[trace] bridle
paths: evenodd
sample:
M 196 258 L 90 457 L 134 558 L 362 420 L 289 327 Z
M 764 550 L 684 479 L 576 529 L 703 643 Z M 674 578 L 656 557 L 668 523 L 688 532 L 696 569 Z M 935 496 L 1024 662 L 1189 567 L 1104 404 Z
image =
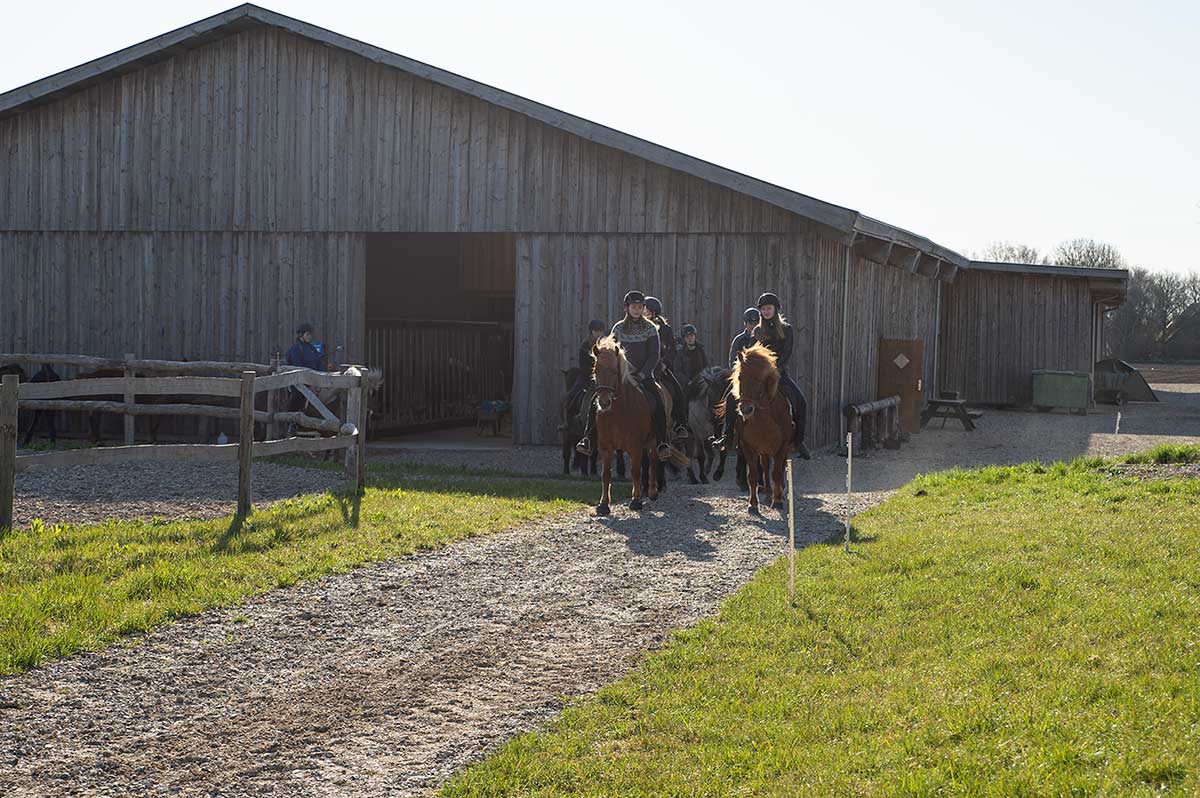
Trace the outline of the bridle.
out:
M 748 420 L 759 410 L 765 411 L 769 409 L 770 401 L 768 398 L 764 380 L 759 382 L 760 392 L 759 396 L 748 396 L 743 389 L 740 391 L 737 408 L 737 410 L 744 420 Z M 750 412 L 746 412 L 747 407 Z
M 616 385 L 607 385 L 600 382 L 597 373 L 596 388 L 597 401 L 600 411 L 606 411 L 611 408 L 614 401 L 620 397 L 620 384 L 622 380 L 620 373 L 620 366 L 618 365 L 617 370 L 617 381 Z

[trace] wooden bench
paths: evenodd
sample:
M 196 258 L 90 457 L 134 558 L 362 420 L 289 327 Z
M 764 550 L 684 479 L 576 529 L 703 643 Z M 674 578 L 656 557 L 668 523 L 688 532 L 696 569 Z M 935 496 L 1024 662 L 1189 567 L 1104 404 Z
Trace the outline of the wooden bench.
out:
M 983 416 L 981 411 L 969 411 L 966 406 L 966 400 L 957 398 L 939 398 L 927 400 L 927 407 L 922 411 L 921 420 L 921 426 L 925 427 L 930 421 L 936 418 L 942 418 L 942 429 L 948 419 L 956 419 L 960 421 L 965 429 L 969 431 L 975 430 L 974 420 Z

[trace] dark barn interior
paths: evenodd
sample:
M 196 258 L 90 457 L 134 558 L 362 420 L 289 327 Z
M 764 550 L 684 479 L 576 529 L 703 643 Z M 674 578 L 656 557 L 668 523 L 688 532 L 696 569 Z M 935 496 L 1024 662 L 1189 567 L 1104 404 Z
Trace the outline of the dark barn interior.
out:
M 515 278 L 515 247 L 511 236 L 500 234 L 382 233 L 366 237 L 366 340 L 368 361 L 383 368 L 385 377 L 374 428 L 379 432 L 403 432 L 473 424 L 478 403 L 484 400 L 510 400 L 512 391 Z

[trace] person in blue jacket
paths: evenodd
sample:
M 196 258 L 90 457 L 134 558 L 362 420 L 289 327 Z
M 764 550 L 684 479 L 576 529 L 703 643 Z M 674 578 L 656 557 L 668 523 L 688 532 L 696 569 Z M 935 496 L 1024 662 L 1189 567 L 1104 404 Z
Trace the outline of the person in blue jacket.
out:
M 755 341 L 753 331 L 760 319 L 760 314 L 757 308 L 751 307 L 745 310 L 743 314 L 744 331 L 740 333 L 732 340 L 728 357 L 728 365 L 731 370 L 736 363 L 736 357 L 738 353 L 750 347 Z
M 327 370 L 323 345 L 313 340 L 314 326 L 308 323 L 302 323 L 296 329 L 297 340 L 289 349 L 286 354 L 286 364 L 290 366 L 304 367 L 317 371 L 323 371 Z M 288 410 L 292 412 L 301 411 L 305 406 L 308 400 L 293 386 L 289 391 Z
M 578 372 L 564 402 L 567 407 L 571 407 L 579 399 L 581 394 L 591 382 L 593 377 L 593 359 L 592 348 L 603 334 L 606 326 L 604 322 L 598 319 L 594 319 L 589 322 L 588 335 L 581 343 L 578 350 Z

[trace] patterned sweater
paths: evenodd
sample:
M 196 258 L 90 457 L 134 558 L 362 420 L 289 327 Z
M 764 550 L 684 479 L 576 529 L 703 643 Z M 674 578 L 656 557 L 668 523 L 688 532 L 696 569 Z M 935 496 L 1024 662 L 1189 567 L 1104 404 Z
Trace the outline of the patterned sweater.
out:
M 642 320 L 623 320 L 616 323 L 611 332 L 621 345 L 632 368 L 644 377 L 651 376 L 659 361 L 661 349 L 661 343 L 657 329 L 652 323 Z

